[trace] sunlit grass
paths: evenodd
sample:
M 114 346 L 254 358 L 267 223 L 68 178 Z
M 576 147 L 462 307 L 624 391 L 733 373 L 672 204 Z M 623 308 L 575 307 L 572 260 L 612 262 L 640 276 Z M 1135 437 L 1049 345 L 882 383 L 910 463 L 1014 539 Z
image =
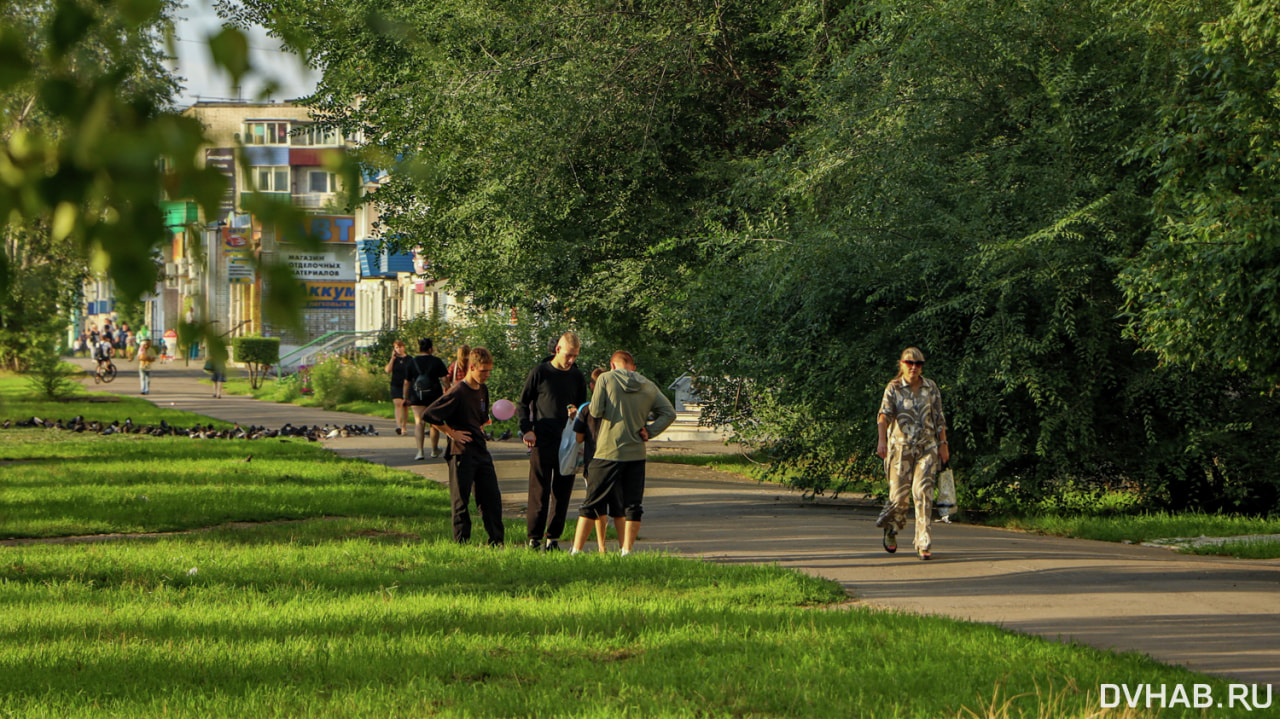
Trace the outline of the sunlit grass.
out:
M 1099 683 L 1209 683 L 1225 695 L 1225 684 L 1141 657 L 1040 640 L 983 625 L 868 610 L 849 603 L 837 584 L 776 567 L 713 564 L 661 555 L 546 555 L 522 550 L 523 520 L 508 521 L 508 549 L 451 543 L 446 491 L 415 475 L 334 456 L 302 440 L 196 440 L 13 429 L 0 434 L 0 537 L 178 530 L 181 534 L 112 541 L 32 542 L 0 548 L 0 717 L 393 716 L 739 716 L 822 717 L 1097 716 Z M 158 409 L 156 418 L 194 423 L 195 416 Z M 93 403 L 71 403 L 64 408 L 78 414 Z M 111 410 L 138 409 L 119 402 Z
M 1112 516 L 1102 517 L 1050 515 L 1001 519 L 1000 526 L 1055 535 L 1107 541 L 1125 541 L 1140 542 L 1166 538 L 1207 536 L 1212 537 L 1224 537 L 1255 534 L 1280 534 L 1280 518 L 1271 519 L 1218 514 L 1157 512 L 1125 516 Z
M 1182 551 L 1192 554 L 1214 556 L 1230 556 L 1247 559 L 1275 559 L 1280 558 L 1280 541 L 1272 539 L 1240 539 L 1236 540 L 1228 540 L 1219 544 L 1209 544 L 1185 547 Z
M 9 621 L 0 632 L 0 714 L 28 716 L 231 716 L 268 712 L 275 716 L 553 715 L 736 716 L 982 716 L 994 692 L 1008 697 L 1016 715 L 1038 716 L 1038 686 L 1071 687 L 1054 700 L 1059 716 L 1090 716 L 1097 706 L 1096 686 L 1103 682 L 1205 682 L 1201 677 L 1139 657 L 1034 639 L 982 625 L 829 605 L 843 597 L 835 584 L 774 567 L 724 566 L 651 554 L 573 557 L 455 545 L 440 538 L 439 522 L 404 519 L 347 519 L 221 530 L 180 537 L 110 544 L 9 547 L 0 563 L 0 598 Z

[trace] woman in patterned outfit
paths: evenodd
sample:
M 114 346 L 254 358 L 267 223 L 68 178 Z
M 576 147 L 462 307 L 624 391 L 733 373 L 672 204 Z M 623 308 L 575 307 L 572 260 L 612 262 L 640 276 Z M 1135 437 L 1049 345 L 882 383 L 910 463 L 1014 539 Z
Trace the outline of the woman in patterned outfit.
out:
M 884 548 L 890 553 L 897 552 L 896 535 L 905 526 L 909 500 L 914 499 L 916 527 L 914 545 L 921 560 L 931 559 L 931 542 L 929 527 L 931 517 L 935 478 L 942 464 L 950 460 L 940 392 L 935 383 L 923 377 L 924 355 L 918 348 L 910 347 L 902 352 L 897 376 L 886 386 L 877 420 L 878 432 L 877 455 L 884 460 L 889 483 L 889 498 L 875 525 L 884 529 Z

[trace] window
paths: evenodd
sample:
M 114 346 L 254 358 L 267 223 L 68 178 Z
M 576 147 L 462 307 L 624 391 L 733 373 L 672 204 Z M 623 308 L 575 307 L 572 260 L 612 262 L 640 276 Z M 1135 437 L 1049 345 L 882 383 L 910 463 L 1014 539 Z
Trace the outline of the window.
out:
M 311 124 L 294 128 L 290 143 L 294 146 L 311 147 L 311 146 L 338 147 L 343 146 L 343 138 L 341 132 L 334 128 L 323 128 L 315 124 Z
M 308 171 L 308 192 L 315 193 L 332 193 L 337 192 L 336 179 L 335 174 L 323 171 Z
M 289 141 L 289 122 L 247 122 L 245 126 L 244 145 L 287 145 Z
M 246 190 L 256 189 L 263 192 L 271 192 L 286 193 L 290 192 L 290 177 L 289 166 L 256 166 L 251 169 L 250 177 L 254 183 L 254 187 L 245 187 Z

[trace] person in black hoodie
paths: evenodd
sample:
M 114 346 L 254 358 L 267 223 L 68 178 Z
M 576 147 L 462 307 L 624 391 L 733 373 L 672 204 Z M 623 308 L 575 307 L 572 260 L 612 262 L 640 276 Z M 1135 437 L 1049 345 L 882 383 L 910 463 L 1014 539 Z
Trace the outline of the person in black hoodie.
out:
M 528 547 L 554 552 L 559 549 L 558 540 L 565 526 L 575 475 L 562 475 L 559 470 L 559 442 L 568 419 L 576 415 L 577 407 L 587 400 L 586 379 L 575 365 L 580 349 L 580 340 L 574 332 L 566 332 L 559 339 L 552 357 L 536 366 L 529 374 L 516 404 L 521 434 L 525 445 L 530 448 L 530 466 L 527 511 Z
M 477 506 L 491 546 L 502 546 L 504 542 L 504 526 L 502 520 L 502 500 L 494 463 L 488 451 L 483 427 L 489 423 L 490 401 L 486 383 L 493 367 L 493 358 L 485 347 L 471 349 L 466 377 L 422 411 L 424 418 L 448 437 L 449 486 L 452 505 L 453 539 L 461 544 L 470 540 L 472 524 L 468 508 L 470 496 L 474 490 Z

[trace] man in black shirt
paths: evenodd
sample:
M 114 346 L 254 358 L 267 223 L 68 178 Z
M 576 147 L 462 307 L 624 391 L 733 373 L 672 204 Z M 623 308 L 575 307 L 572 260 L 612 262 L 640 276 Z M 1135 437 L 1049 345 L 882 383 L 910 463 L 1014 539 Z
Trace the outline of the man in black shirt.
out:
M 502 498 L 492 458 L 488 451 L 483 427 L 489 423 L 490 399 L 486 383 L 493 367 L 493 358 L 485 347 L 471 349 L 467 376 L 425 409 L 423 415 L 432 425 L 450 439 L 448 462 L 452 517 L 453 537 L 456 542 L 464 543 L 470 540 L 472 521 L 467 507 L 474 488 L 477 507 L 492 547 L 504 544 L 504 526 L 502 520 Z
M 403 395 L 407 404 L 411 407 L 415 417 L 415 437 L 417 449 L 416 460 L 423 460 L 426 428 L 422 412 L 444 393 L 440 380 L 449 373 L 443 362 L 433 354 L 433 341 L 429 338 L 422 338 L 418 340 L 419 352 L 406 367 Z M 432 444 L 432 459 L 439 456 L 439 433 L 433 426 L 430 431 Z M 416 388 L 421 384 L 417 381 L 420 375 L 426 378 L 426 392 L 419 392 Z
M 517 403 L 517 410 L 523 441 L 530 450 L 530 466 L 527 515 L 528 546 L 534 549 L 559 550 L 558 540 L 564 529 L 575 475 L 562 475 L 559 470 L 559 442 L 568 419 L 576 415 L 576 408 L 587 400 L 586 380 L 575 364 L 580 348 L 580 340 L 574 332 L 566 332 L 559 339 L 553 356 L 535 367 L 528 376 Z

